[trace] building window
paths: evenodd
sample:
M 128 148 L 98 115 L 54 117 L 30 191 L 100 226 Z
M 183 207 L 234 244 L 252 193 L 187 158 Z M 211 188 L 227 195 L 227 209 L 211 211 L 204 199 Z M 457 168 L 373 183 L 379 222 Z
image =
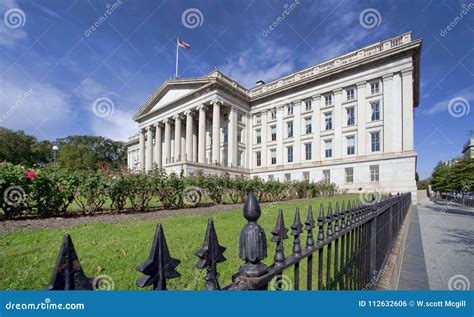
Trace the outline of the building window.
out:
M 272 165 L 276 164 L 276 149 L 271 149 L 270 152 L 271 159 L 271 163 Z
M 353 136 L 348 136 L 347 138 L 346 136 L 347 146 L 347 155 L 354 155 L 355 153 L 355 137 Z
M 223 133 L 224 137 L 223 140 L 224 138 L 224 143 L 228 142 L 228 131 L 227 127 L 225 127 L 223 129 Z
M 242 159 L 243 151 L 238 151 L 237 160 L 237 166 L 242 166 Z
M 371 121 L 376 121 L 380 120 L 380 102 L 378 101 L 374 101 L 376 102 L 371 102 Z
M 305 105 L 305 111 L 311 111 L 312 107 L 312 103 L 311 99 L 307 99 L 303 101 Z
M 293 146 L 288 146 L 287 149 L 287 159 L 288 163 L 292 163 L 293 161 Z
M 331 180 L 330 179 L 330 170 L 323 170 L 323 183 L 328 184 L 330 184 Z
M 353 183 L 353 168 L 345 168 L 345 181 L 348 185 L 349 184 Z
M 370 174 L 371 182 L 378 182 L 379 180 L 379 166 L 377 165 L 371 165 L 370 168 Z
M 257 166 L 261 166 L 261 153 L 262 152 L 258 151 L 256 153 L 256 164 Z
M 274 108 L 270 110 L 270 112 L 271 120 L 275 120 L 276 118 L 276 108 Z
M 305 143 L 305 159 L 307 160 L 311 160 L 312 158 L 312 144 L 310 143 Z
M 324 141 L 325 143 L 325 157 L 328 158 L 332 157 L 332 140 L 328 140 Z
M 355 107 L 348 107 L 347 109 L 346 107 L 347 121 L 347 126 L 351 126 L 355 124 Z
M 271 174 L 269 174 L 268 177 L 268 181 L 273 181 L 274 180 L 274 176 Z
M 379 82 L 375 82 L 370 84 L 371 90 L 371 94 L 375 94 L 379 93 L 380 89 Z
M 261 114 L 257 114 L 255 117 L 256 123 L 257 124 L 261 124 Z
M 242 137 L 243 129 L 241 128 L 238 129 L 237 137 L 237 141 L 240 143 L 242 143 Z
M 288 104 L 287 107 L 287 115 L 289 116 L 293 115 L 293 104 Z
M 332 95 L 326 95 L 324 96 L 325 100 L 325 105 L 328 106 L 332 105 L 333 101 Z
M 243 114 L 242 113 L 238 113 L 238 122 L 243 122 Z
M 303 177 L 304 181 L 309 181 L 310 177 L 309 179 L 309 172 L 303 172 Z
M 311 134 L 312 132 L 312 121 L 310 117 L 309 118 L 305 118 L 305 134 Z
M 261 129 L 257 129 L 256 131 L 255 129 L 256 135 L 256 143 L 259 144 L 261 143 Z
M 332 112 L 328 112 L 326 113 L 325 114 L 325 130 L 332 130 L 333 127 L 332 122 Z
M 350 88 L 346 90 L 346 100 L 351 100 L 355 99 L 355 92 L 354 88 Z
M 285 173 L 284 175 L 284 179 L 286 182 L 290 182 L 291 180 L 291 173 Z
M 373 132 L 375 133 L 371 133 L 371 150 L 372 152 L 376 152 L 380 151 L 380 132 Z
M 277 136 L 276 125 L 273 125 L 270 127 L 271 131 L 271 139 L 272 141 L 276 141 Z
M 288 138 L 292 138 L 293 136 L 293 123 L 294 122 L 291 121 L 287 122 L 287 136 Z

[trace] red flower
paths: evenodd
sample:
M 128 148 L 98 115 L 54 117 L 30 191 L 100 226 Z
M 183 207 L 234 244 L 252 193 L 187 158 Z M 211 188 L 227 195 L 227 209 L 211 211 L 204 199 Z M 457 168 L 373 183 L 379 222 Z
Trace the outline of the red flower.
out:
M 37 176 L 37 174 L 33 171 L 31 170 L 27 172 L 25 176 L 28 179 L 32 180 L 36 178 Z

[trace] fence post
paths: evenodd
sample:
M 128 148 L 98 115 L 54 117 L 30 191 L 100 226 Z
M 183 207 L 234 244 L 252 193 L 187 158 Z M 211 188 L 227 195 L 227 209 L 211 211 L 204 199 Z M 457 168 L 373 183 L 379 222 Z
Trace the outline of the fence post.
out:
M 370 225 L 370 245 L 369 243 L 370 250 L 369 271 L 371 275 L 371 279 L 372 278 L 378 274 L 376 267 L 377 237 L 377 221 L 378 213 L 376 209 L 374 208 L 373 212 L 375 213 L 375 217 L 371 220 Z

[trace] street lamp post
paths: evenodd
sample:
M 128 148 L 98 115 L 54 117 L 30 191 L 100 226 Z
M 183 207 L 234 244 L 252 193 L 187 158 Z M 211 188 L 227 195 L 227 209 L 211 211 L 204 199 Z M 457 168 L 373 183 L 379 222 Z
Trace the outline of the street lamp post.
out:
M 60 148 L 56 145 L 55 144 L 52 148 L 54 155 L 54 166 L 56 170 L 57 164 L 57 153 L 59 149 Z

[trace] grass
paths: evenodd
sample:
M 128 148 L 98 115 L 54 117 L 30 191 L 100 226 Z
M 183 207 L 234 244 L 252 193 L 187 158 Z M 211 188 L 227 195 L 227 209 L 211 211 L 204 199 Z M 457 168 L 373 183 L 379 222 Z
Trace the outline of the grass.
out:
M 64 232 L 70 233 L 86 276 L 108 275 L 113 279 L 116 289 L 137 289 L 135 283 L 140 274 L 134 267 L 147 259 L 157 222 L 148 220 L 122 223 L 87 224 L 65 229 L 49 229 L 30 231 L 17 231 L 0 235 L 0 289 L 41 289 L 49 283 Z M 193 267 L 198 259 L 194 254 L 202 245 L 208 218 L 213 217 L 220 244 L 227 248 L 225 255 L 227 261 L 218 265 L 221 287 L 230 284 L 232 276 L 243 262 L 238 257 L 239 234 L 246 221 L 243 217 L 241 209 L 225 213 L 211 212 L 204 214 L 167 218 L 162 221 L 169 249 L 172 256 L 181 260 L 177 270 L 182 277 L 168 281 L 168 289 L 202 289 L 204 272 Z M 279 207 L 284 211 L 285 224 L 287 228 L 292 224 L 295 208 L 300 208 L 302 222 L 306 219 L 308 205 L 313 205 L 313 214 L 316 218 L 319 212 L 319 203 L 323 203 L 326 207 L 329 201 L 333 202 L 357 198 L 353 195 L 341 197 L 310 199 L 262 206 L 262 215 L 259 221 L 267 235 L 268 255 L 264 262 L 270 265 L 273 261 L 275 243 L 271 242 L 271 231 L 275 224 Z M 301 265 L 301 287 L 305 287 L 306 260 Z M 285 254 L 290 255 L 293 241 L 291 236 L 285 242 Z M 315 260 L 313 281 L 315 285 L 317 264 Z M 303 247 L 306 239 L 305 232 L 301 238 Z

